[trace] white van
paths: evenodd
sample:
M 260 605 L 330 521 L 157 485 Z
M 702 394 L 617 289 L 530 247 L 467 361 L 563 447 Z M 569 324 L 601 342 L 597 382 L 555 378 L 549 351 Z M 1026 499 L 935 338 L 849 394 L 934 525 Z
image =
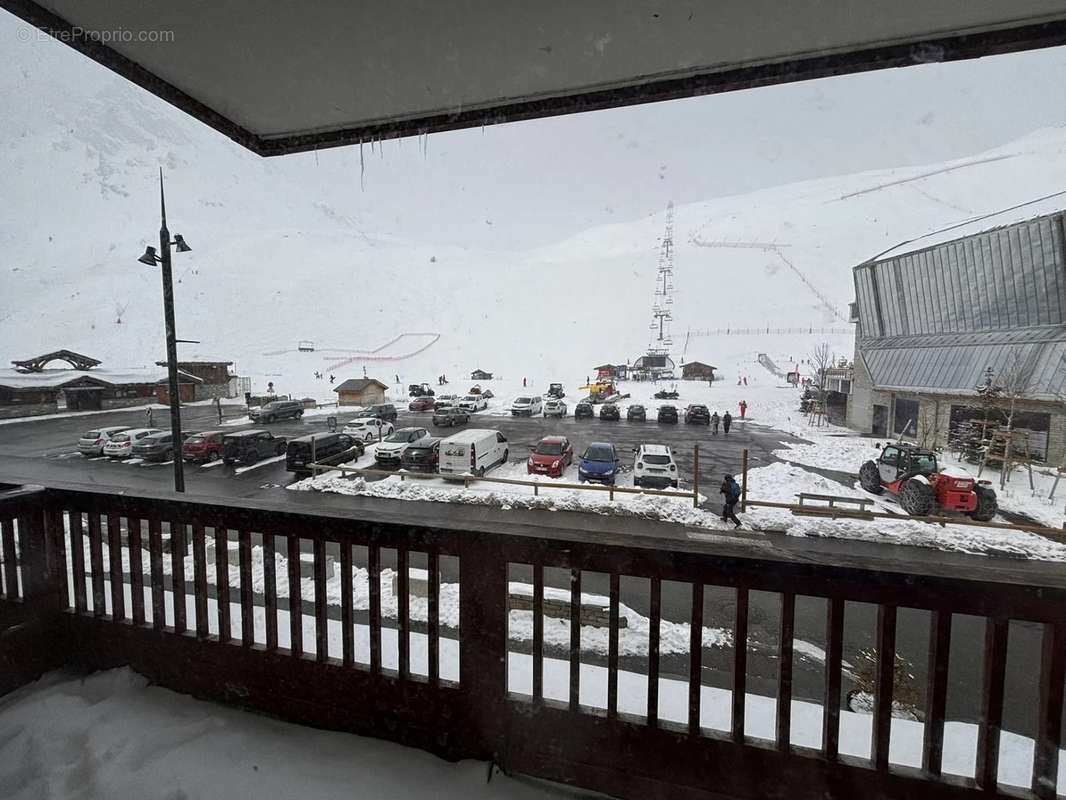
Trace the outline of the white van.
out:
M 509 452 L 507 439 L 497 431 L 486 429 L 466 429 L 441 441 L 439 452 L 439 472 L 442 477 L 460 477 L 464 475 L 483 475 L 492 468 L 507 461 Z

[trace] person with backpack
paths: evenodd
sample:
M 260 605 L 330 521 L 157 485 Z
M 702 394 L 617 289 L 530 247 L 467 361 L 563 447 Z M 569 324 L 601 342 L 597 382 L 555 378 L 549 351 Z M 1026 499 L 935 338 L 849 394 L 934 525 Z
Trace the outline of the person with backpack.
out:
M 735 513 L 735 505 L 739 501 L 741 494 L 741 488 L 732 475 L 726 474 L 719 492 L 724 496 L 722 512 L 722 521 L 731 521 L 735 524 L 735 528 L 741 528 L 741 523 Z
M 718 433 L 720 418 L 716 410 L 710 418 L 711 431 L 713 435 L 717 435 Z
M 722 418 L 722 422 L 724 434 L 728 435 L 731 426 L 732 418 L 731 414 L 727 410 Z

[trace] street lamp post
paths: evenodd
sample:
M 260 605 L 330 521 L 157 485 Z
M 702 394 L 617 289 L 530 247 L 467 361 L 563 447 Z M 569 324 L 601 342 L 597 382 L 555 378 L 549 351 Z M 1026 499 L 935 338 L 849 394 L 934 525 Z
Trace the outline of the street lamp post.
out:
M 168 375 L 172 440 L 175 454 L 173 462 L 174 472 L 174 487 L 176 492 L 185 492 L 183 467 L 180 402 L 177 360 L 177 342 L 175 326 L 171 258 L 171 244 L 175 245 L 178 252 L 187 252 L 191 249 L 180 235 L 176 235 L 172 243 L 166 221 L 162 171 L 160 167 L 161 227 L 159 233 L 160 254 L 156 254 L 154 248 L 149 247 L 139 260 L 142 263 L 161 266 Z

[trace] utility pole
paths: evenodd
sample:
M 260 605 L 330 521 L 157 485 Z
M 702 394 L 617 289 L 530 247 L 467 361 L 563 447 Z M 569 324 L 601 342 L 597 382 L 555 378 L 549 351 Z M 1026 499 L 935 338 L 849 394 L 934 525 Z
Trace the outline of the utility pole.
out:
M 176 492 L 185 492 L 184 480 L 182 449 L 180 399 L 178 378 L 177 355 L 170 247 L 170 236 L 166 222 L 163 176 L 160 168 L 161 227 L 159 234 L 166 344 L 172 441 L 175 449 L 175 456 L 173 461 L 174 473 L 174 488 Z
M 176 492 L 185 492 L 181 432 L 180 401 L 176 345 L 180 341 L 176 338 L 171 258 L 171 244 L 175 246 L 178 252 L 187 252 L 191 250 L 181 235 L 176 234 L 172 243 L 166 222 L 165 201 L 162 171 L 160 167 L 160 187 L 161 225 L 159 233 L 160 254 L 150 245 L 137 261 L 150 266 L 161 265 L 166 345 L 172 440 L 175 454 L 174 462 L 174 487 Z M 194 343 L 190 340 L 179 340 Z

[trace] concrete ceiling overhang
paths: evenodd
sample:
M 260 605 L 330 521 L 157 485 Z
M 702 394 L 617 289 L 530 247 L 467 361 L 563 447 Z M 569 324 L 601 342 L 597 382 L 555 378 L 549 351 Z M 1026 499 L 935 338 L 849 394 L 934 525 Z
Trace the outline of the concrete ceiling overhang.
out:
M 1066 44 L 1066 0 L 720 0 L 716 2 L 623 0 L 254 0 L 0 0 L 0 6 L 150 91 L 259 154 L 270 155 L 713 93 L 875 69 L 968 58 Z

